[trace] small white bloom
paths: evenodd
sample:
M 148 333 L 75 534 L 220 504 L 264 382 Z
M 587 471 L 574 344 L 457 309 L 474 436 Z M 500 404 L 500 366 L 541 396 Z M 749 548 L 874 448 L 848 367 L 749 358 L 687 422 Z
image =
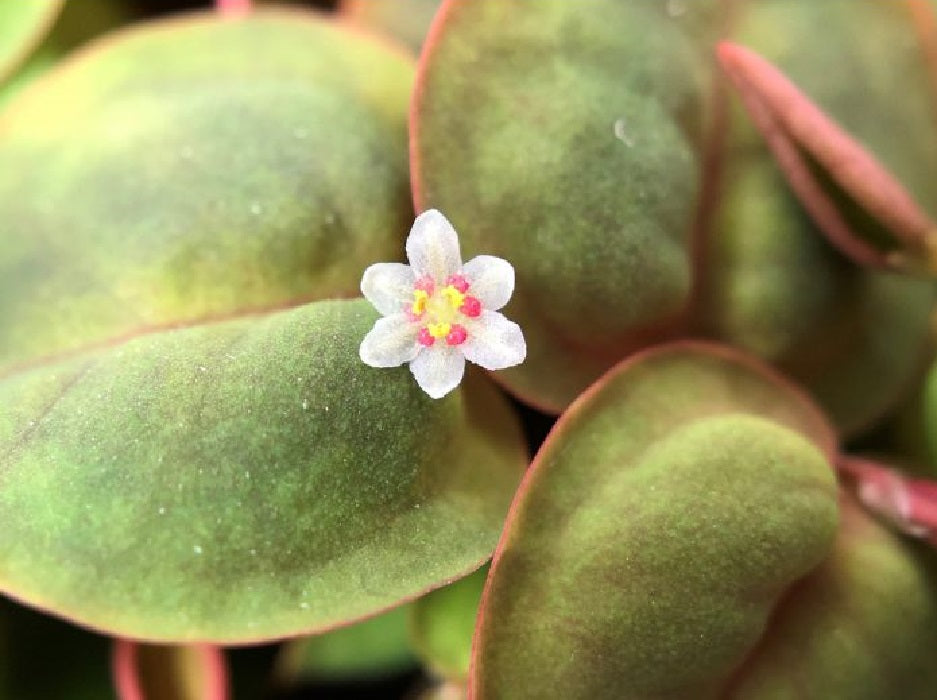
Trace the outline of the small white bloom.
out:
M 362 341 L 359 352 L 362 361 L 373 367 L 395 367 L 409 361 L 411 371 L 420 387 L 433 398 L 441 398 L 461 383 L 466 358 L 488 370 L 502 369 L 522 363 L 526 355 L 526 345 L 521 329 L 498 312 L 510 299 L 514 288 L 514 269 L 506 260 L 482 254 L 463 265 L 456 230 L 438 210 L 428 210 L 415 219 L 406 243 L 406 250 L 410 265 L 398 263 L 377 263 L 366 269 L 361 280 L 361 292 L 384 315 Z

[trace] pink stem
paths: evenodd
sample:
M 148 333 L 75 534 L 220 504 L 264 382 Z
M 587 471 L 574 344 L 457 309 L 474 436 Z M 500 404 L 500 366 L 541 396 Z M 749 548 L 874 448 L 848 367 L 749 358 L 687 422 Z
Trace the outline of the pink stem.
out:
M 215 0 L 215 8 L 222 14 L 232 16 L 247 14 L 251 10 L 252 0 Z
M 867 508 L 890 521 L 903 531 L 911 535 L 927 538 L 937 546 L 937 483 L 928 480 L 909 478 L 895 470 L 869 460 L 842 456 L 838 465 L 840 471 L 855 483 L 858 496 Z

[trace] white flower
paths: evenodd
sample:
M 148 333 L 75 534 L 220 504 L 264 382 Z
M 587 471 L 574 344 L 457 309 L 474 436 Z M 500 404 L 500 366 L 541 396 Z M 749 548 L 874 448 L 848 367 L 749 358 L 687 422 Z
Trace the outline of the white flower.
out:
M 372 367 L 395 367 L 407 362 L 419 386 L 433 398 L 441 398 L 458 386 L 463 376 L 466 358 L 488 370 L 496 370 L 520 364 L 526 357 L 526 345 L 521 329 L 498 312 L 510 299 L 514 288 L 514 269 L 506 260 L 482 254 L 463 265 L 456 230 L 438 210 L 428 210 L 415 219 L 406 243 L 406 250 L 410 265 L 399 263 L 377 263 L 366 269 L 361 280 L 361 293 L 384 315 L 362 341 L 359 352 L 361 360 Z

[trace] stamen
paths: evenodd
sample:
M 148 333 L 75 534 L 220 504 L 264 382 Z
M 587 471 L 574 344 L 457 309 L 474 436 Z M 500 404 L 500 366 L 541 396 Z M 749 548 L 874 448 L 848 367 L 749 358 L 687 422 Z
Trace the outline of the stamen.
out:
M 414 285 L 414 290 L 421 290 L 425 292 L 430 296 L 434 293 L 435 287 L 434 281 L 431 276 L 425 275 L 416 281 Z
M 425 312 L 427 302 L 429 298 L 429 293 L 423 289 L 414 289 L 413 296 L 414 294 L 414 300 L 411 309 L 411 311 L 414 315 L 419 316 Z
M 442 289 L 441 296 L 448 301 L 448 302 L 453 309 L 459 309 L 462 305 L 466 296 L 454 287 L 455 286 L 450 285 Z
M 459 308 L 459 311 L 468 317 L 473 318 L 480 316 L 481 310 L 481 303 L 477 298 L 469 296 L 465 296 L 463 302 Z
M 467 338 L 467 332 L 464 326 L 457 324 L 453 324 L 451 330 L 446 337 L 446 341 L 448 345 L 458 345 L 463 343 Z
M 419 329 L 418 337 L 417 340 L 419 344 L 425 347 L 431 347 L 435 342 L 435 338 L 432 336 L 427 328 L 424 327 Z
M 446 282 L 447 285 L 455 288 L 459 292 L 463 294 L 469 289 L 469 281 L 462 275 L 456 274 L 449 277 Z
M 443 322 L 439 323 L 433 323 L 427 324 L 426 328 L 431 336 L 437 339 L 444 338 L 451 332 L 451 324 Z

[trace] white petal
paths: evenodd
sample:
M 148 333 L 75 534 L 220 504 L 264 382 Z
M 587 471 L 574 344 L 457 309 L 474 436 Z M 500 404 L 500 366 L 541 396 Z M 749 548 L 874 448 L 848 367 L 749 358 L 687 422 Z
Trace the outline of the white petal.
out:
M 413 359 L 421 348 L 417 341 L 419 326 L 409 321 L 405 314 L 399 313 L 379 319 L 363 340 L 359 349 L 360 359 L 369 366 L 381 368 L 398 366 Z
M 479 299 L 483 308 L 495 311 L 503 307 L 508 301 L 513 293 L 515 282 L 515 274 L 513 266 L 506 260 L 491 255 L 480 255 L 467 262 L 463 269 L 463 273 L 470 285 L 469 294 Z
M 526 358 L 526 343 L 520 327 L 497 312 L 484 310 L 478 319 L 466 324 L 468 335 L 466 341 L 459 346 L 468 360 L 488 370 L 497 370 L 520 364 Z
M 418 384 L 429 396 L 435 399 L 441 398 L 458 386 L 464 374 L 465 360 L 461 351 L 456 347 L 442 345 L 437 341 L 436 345 L 422 350 L 410 364 L 410 369 Z
M 461 258 L 458 238 L 455 230 L 446 218 L 437 210 L 431 209 L 419 215 L 413 225 L 406 243 L 407 256 L 417 278 L 428 275 L 438 283 L 443 283 L 448 276 L 458 273 L 461 267 Z
M 363 274 L 360 287 L 363 294 L 383 315 L 390 315 L 400 313 L 405 306 L 413 303 L 413 289 L 416 279 L 410 266 L 400 263 L 376 263 L 367 268 Z

